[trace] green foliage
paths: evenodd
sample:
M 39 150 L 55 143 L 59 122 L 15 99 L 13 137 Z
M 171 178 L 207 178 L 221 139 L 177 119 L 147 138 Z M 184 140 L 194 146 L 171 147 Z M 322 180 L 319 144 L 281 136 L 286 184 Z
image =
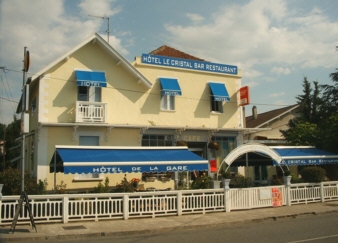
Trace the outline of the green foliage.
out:
M 315 183 L 323 181 L 325 178 L 325 176 L 326 174 L 324 169 L 320 167 L 310 166 L 312 167 L 307 167 L 302 169 L 300 172 L 301 175 L 304 182 L 311 182 Z
M 62 194 L 64 194 L 66 191 L 67 184 L 65 184 L 63 180 L 62 180 L 60 184 L 57 184 L 55 189 L 56 189 L 55 193 Z
M 292 145 L 298 146 L 301 145 L 310 145 L 315 146 L 317 142 L 318 143 L 320 136 L 320 129 L 319 129 L 317 124 L 306 122 L 297 122 L 292 124 L 295 124 L 293 125 L 288 124 L 291 128 L 289 130 L 281 131 L 287 141 Z
M 247 177 L 243 177 L 245 176 L 238 174 L 231 178 L 230 185 L 231 188 L 244 188 L 253 187 L 254 185 L 254 184 L 251 178 Z
M 212 178 L 208 176 L 204 173 L 202 175 L 196 178 L 193 182 L 191 186 L 192 189 L 206 189 L 211 188 L 211 184 Z
M 312 82 L 313 86 L 312 88 L 311 83 L 305 77 L 303 83 L 303 94 L 296 97 L 298 101 L 300 116 L 289 122 L 289 129 L 281 132 L 289 143 L 293 145 L 312 145 L 331 152 L 338 153 L 338 135 L 338 72 L 330 73 L 330 77 L 333 81 L 333 85 L 318 85 L 318 82 Z
M 14 119 L 14 121 L 6 126 L 2 125 L 1 127 L 2 129 L 0 139 L 1 141 L 4 137 L 5 143 L 5 152 L 6 150 L 5 158 L 5 162 L 6 164 L 4 166 L 3 156 L 1 156 L 0 161 L 1 161 L 0 166 L 2 172 L 5 169 L 10 166 L 13 167 L 17 167 L 17 161 L 19 160 L 14 160 L 14 162 L 10 164 L 10 161 L 14 159 L 19 157 L 21 152 L 20 146 L 18 146 L 18 142 L 17 140 L 20 136 L 21 127 L 21 123 L 20 120 Z
M 105 179 L 104 186 L 100 181 L 98 185 L 98 186 L 94 188 L 94 192 L 97 193 L 108 193 L 110 192 L 109 183 L 109 179 L 107 176 Z
M 3 195 L 20 195 L 21 193 L 21 171 L 10 167 L 5 170 L 1 172 L 0 173 L 0 184 L 4 184 L 2 192 Z M 26 172 L 25 175 L 24 181 L 25 183 L 24 188 L 26 193 L 29 194 L 42 194 L 46 192 L 47 181 L 42 182 L 40 179 L 38 183 L 37 183 L 35 178 Z
M 115 192 L 135 192 L 137 189 L 138 183 L 139 181 L 140 180 L 135 178 L 130 181 L 127 180 L 126 176 L 126 174 L 121 182 L 121 183 L 116 185 Z

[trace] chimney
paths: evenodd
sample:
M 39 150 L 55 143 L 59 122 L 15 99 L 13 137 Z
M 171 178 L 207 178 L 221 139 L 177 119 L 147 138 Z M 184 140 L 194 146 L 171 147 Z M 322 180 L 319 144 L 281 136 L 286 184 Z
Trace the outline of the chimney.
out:
M 253 119 L 257 119 L 258 115 L 257 112 L 257 108 L 258 107 L 254 106 L 252 108 L 252 115 Z

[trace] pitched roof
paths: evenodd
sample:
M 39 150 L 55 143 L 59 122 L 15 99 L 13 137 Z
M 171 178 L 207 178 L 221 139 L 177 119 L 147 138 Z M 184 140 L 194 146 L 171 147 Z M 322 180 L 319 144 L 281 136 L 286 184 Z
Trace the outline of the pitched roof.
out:
M 137 80 L 138 81 L 142 81 L 142 82 L 148 89 L 152 87 L 152 83 L 145 78 L 138 70 L 133 67 L 129 61 L 128 61 L 121 55 L 100 36 L 99 34 L 95 33 L 95 34 L 84 41 L 56 60 L 48 65 L 37 73 L 32 77 L 32 82 L 40 76 L 56 65 L 64 60 L 65 60 L 71 55 L 83 47 L 90 42 L 98 44 L 99 46 L 103 48 L 113 57 L 118 60 L 118 63 L 123 63 L 122 67 L 124 68 L 132 74 Z
M 164 45 L 150 52 L 149 54 L 163 56 L 179 58 L 188 59 L 190 60 L 205 61 L 205 60 L 199 58 L 178 50 L 174 48 L 170 47 L 166 45 Z
M 299 105 L 297 104 L 295 105 L 293 105 L 278 109 L 274 110 L 273 110 L 259 114 L 257 114 L 257 118 L 256 119 L 251 115 L 246 117 L 246 127 L 249 128 L 257 128 L 261 127 L 265 124 L 274 120 L 282 116 L 283 115 L 288 113 L 296 109 Z

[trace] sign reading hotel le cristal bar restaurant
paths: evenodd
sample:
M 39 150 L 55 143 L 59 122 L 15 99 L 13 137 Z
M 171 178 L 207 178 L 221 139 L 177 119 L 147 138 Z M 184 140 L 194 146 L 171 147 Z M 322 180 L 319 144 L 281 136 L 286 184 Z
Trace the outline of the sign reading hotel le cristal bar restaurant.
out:
M 200 61 L 186 59 L 169 57 L 164 56 L 160 56 L 148 54 L 142 54 L 142 63 L 171 67 L 182 68 L 195 70 L 202 71 L 222 73 L 227 74 L 236 75 L 238 74 L 238 70 L 237 66 L 222 64 Z

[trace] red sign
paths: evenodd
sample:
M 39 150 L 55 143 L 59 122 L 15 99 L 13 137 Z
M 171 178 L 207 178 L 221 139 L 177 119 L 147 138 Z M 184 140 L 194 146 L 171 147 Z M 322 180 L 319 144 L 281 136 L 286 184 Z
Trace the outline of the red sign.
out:
M 217 172 L 217 164 L 215 159 L 211 159 L 210 162 L 210 172 L 213 173 L 213 172 Z
M 244 106 L 250 104 L 250 102 L 249 87 L 247 86 L 243 86 L 245 87 L 240 88 L 240 99 L 239 104 L 240 106 Z

